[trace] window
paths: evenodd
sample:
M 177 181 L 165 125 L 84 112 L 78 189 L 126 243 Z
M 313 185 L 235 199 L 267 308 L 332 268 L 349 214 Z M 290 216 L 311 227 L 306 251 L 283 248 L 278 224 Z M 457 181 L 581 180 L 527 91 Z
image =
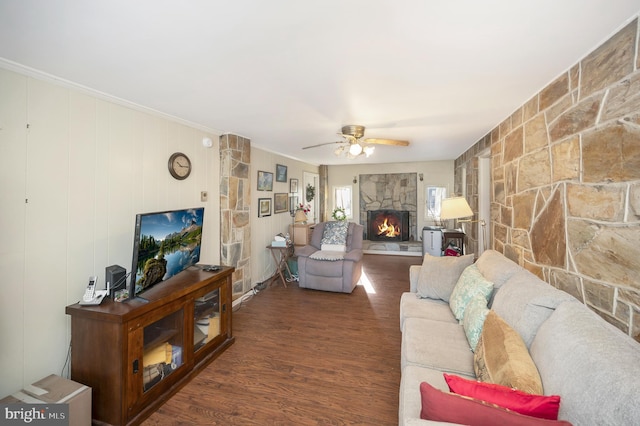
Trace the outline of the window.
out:
M 352 190 L 351 186 L 343 186 L 339 187 L 334 187 L 334 207 L 342 207 L 345 211 L 347 218 L 352 218 L 353 211 L 352 208 Z
M 427 186 L 425 199 L 426 199 L 425 219 L 437 221 L 440 220 L 441 206 L 441 201 L 446 198 L 446 187 Z

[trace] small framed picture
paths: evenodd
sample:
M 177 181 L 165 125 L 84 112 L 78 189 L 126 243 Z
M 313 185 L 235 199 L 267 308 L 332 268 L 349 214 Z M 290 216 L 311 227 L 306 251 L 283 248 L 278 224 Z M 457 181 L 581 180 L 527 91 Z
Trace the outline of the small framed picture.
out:
M 257 190 L 262 191 L 273 191 L 273 173 L 269 172 L 262 171 L 258 171 L 257 180 Z
M 278 164 L 276 164 L 276 181 L 279 182 L 287 182 L 287 166 Z
M 289 181 L 290 181 L 290 188 L 289 192 L 292 193 L 297 193 L 298 191 L 298 179 L 291 178 Z
M 298 196 L 290 196 L 289 199 L 289 210 L 291 214 L 294 214 L 298 206 Z
M 270 216 L 271 214 L 271 198 L 259 198 L 259 202 L 258 217 L 263 217 Z
M 288 211 L 288 200 L 289 196 L 288 193 L 275 193 L 274 196 L 274 214 L 286 212 Z

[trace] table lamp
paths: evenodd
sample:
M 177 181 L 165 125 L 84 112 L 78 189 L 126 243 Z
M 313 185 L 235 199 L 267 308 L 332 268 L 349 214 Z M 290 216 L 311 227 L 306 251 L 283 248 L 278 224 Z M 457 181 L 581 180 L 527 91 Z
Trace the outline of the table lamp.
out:
M 306 215 L 303 210 L 297 210 L 294 217 L 294 222 L 298 224 L 302 224 L 306 223 L 307 219 Z
M 440 218 L 444 220 L 464 218 L 473 216 L 473 212 L 470 207 L 468 203 L 464 197 L 453 197 L 442 200 Z
M 440 216 L 442 220 L 454 219 L 454 228 L 456 219 L 458 223 L 466 222 L 471 223 L 478 222 L 482 226 L 484 250 L 486 248 L 486 223 L 484 219 L 476 220 L 467 219 L 461 220 L 457 220 L 463 218 L 470 217 L 474 214 L 465 198 L 463 197 L 453 197 L 442 200 L 441 208 L 441 214 Z

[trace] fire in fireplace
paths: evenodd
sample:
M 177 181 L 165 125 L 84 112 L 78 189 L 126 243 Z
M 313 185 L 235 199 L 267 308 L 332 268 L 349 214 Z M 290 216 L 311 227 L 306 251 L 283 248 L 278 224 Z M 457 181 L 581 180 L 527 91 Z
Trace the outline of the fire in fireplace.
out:
M 368 239 L 374 241 L 405 241 L 409 240 L 409 211 L 386 210 L 367 211 L 368 233 Z

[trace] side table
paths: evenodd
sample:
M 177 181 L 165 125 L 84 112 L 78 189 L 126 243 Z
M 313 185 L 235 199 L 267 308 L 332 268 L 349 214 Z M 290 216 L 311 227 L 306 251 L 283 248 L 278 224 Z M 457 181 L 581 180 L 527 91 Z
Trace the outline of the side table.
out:
M 289 225 L 289 233 L 292 237 L 294 246 L 304 246 L 310 243 L 313 230 L 316 224 L 295 224 Z
M 276 272 L 271 279 L 271 284 L 278 274 L 285 288 L 287 288 L 286 280 L 282 272 L 283 266 L 289 274 L 290 278 L 292 275 L 288 265 L 287 261 L 291 256 L 292 251 L 292 246 L 278 247 L 280 246 L 275 247 L 271 244 L 265 247 L 270 250 L 271 254 L 276 266 Z
M 460 248 L 461 252 L 461 255 L 464 255 L 464 246 L 466 242 L 466 234 L 460 230 L 456 230 L 444 229 L 443 232 L 443 244 L 442 249 L 445 250 L 450 242 L 453 242 L 456 246 Z

